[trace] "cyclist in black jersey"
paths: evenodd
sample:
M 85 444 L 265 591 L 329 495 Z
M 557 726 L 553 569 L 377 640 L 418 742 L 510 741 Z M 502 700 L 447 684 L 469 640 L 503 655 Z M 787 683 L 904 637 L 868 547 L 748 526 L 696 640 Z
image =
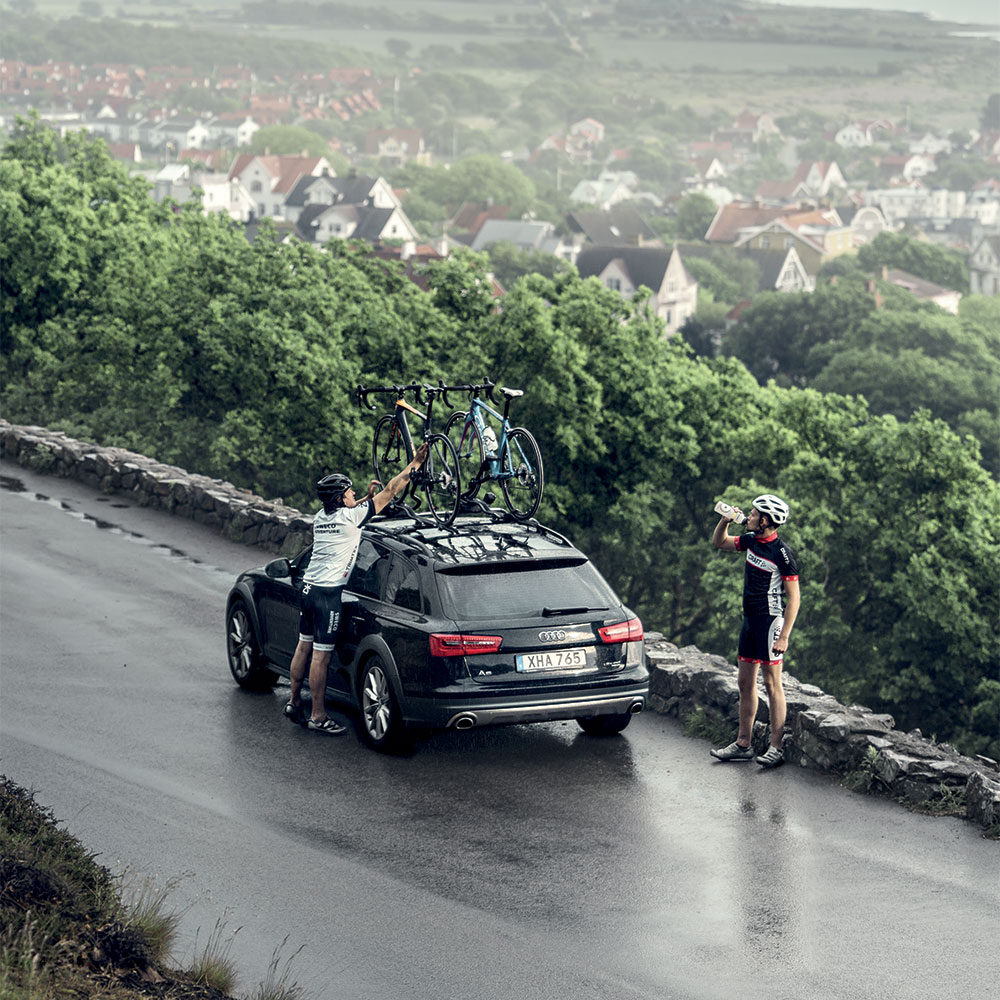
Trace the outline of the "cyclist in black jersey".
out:
M 771 731 L 770 748 L 755 759 L 762 767 L 774 767 L 783 763 L 782 741 L 786 710 L 782 681 L 782 661 L 799 608 L 800 600 L 798 572 L 794 553 L 778 536 L 778 526 L 786 522 L 789 514 L 788 504 L 771 494 L 756 497 L 746 523 L 747 531 L 737 536 L 728 535 L 728 526 L 739 511 L 721 517 L 713 533 L 713 545 L 721 550 L 746 553 L 743 604 L 744 617 L 738 649 L 739 723 L 737 739 L 727 747 L 710 750 L 713 756 L 723 761 L 748 760 L 755 756 L 751 747 L 752 730 L 758 707 L 757 684 L 758 671 L 762 670 L 768 697 Z

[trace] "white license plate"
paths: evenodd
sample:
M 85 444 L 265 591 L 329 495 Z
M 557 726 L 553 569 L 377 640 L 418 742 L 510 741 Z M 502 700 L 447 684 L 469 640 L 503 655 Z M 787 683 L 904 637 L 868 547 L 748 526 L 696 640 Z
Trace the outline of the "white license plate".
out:
M 586 650 L 581 647 L 571 649 L 557 649 L 528 654 L 520 654 L 516 656 L 516 670 L 522 672 L 549 670 L 583 668 L 587 667 Z

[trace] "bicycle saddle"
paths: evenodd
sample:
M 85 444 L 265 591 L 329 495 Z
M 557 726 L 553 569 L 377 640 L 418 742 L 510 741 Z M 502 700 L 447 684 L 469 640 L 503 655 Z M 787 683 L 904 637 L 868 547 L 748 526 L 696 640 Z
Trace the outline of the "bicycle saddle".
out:
M 513 399 L 521 396 L 524 394 L 523 390 L 506 388 L 507 387 L 499 387 L 502 394 L 506 397 Z

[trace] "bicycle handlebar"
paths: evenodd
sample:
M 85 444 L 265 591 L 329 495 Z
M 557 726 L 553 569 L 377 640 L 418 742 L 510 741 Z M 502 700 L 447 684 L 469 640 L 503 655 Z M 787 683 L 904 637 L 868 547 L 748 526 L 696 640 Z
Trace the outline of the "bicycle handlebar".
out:
M 498 386 L 485 375 L 481 383 L 469 383 L 454 385 L 445 385 L 443 378 L 435 385 L 413 381 L 409 384 L 366 387 L 362 385 L 357 385 L 355 393 L 359 406 L 364 406 L 373 411 L 377 410 L 376 406 L 370 403 L 368 398 L 370 394 L 393 393 L 397 399 L 403 397 L 405 393 L 411 392 L 416 402 L 422 405 L 424 395 L 430 402 L 439 395 L 444 401 L 446 406 L 451 406 L 447 392 L 468 392 L 471 398 L 477 398 L 481 392 L 495 405 L 499 405 L 492 391 Z
M 378 408 L 368 401 L 369 394 L 392 393 L 398 398 L 402 398 L 406 392 L 413 392 L 416 402 L 422 403 L 421 388 L 430 388 L 415 381 L 405 385 L 396 385 L 368 387 L 357 385 L 355 392 L 358 403 L 373 411 Z

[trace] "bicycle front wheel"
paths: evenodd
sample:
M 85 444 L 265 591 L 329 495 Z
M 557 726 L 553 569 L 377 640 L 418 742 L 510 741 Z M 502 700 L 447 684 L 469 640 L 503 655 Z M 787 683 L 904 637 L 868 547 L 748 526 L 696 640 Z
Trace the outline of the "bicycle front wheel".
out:
M 513 517 L 518 520 L 527 520 L 536 513 L 541 499 L 544 482 L 543 464 L 537 444 L 530 432 L 523 428 L 513 428 L 508 434 L 502 450 L 500 473 L 498 477 L 507 507 Z
M 378 420 L 373 439 L 372 461 L 374 476 L 384 486 L 408 463 L 405 446 L 399 426 L 392 414 L 386 414 Z M 410 487 L 408 483 L 405 489 L 396 497 L 394 501 L 402 501 Z
M 469 414 L 464 411 L 456 411 L 448 419 L 445 430 L 445 434 L 454 446 L 457 454 L 464 491 L 461 499 L 473 499 L 478 493 L 482 482 L 485 469 L 485 454 L 481 436 L 474 422 L 466 422 Z
M 461 496 L 461 476 L 458 457 L 452 442 L 443 434 L 432 434 L 427 440 L 429 450 L 427 459 L 423 467 L 421 476 L 430 510 L 435 519 L 442 525 L 448 525 L 454 520 Z

